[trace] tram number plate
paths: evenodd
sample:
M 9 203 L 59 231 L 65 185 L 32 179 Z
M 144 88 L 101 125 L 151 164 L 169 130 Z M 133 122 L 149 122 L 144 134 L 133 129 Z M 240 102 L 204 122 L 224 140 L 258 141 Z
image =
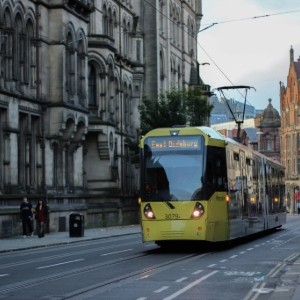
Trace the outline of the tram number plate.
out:
M 178 219 L 181 217 L 177 214 L 165 214 L 165 219 Z

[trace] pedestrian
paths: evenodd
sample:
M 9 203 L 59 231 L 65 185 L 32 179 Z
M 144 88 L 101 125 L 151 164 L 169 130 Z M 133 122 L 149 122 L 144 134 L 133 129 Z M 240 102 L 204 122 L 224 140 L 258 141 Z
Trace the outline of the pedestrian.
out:
M 300 201 L 297 202 L 298 216 L 300 213 Z
M 39 238 L 44 237 L 44 224 L 47 222 L 48 218 L 48 211 L 49 213 L 48 207 L 41 198 L 40 198 L 36 207 L 36 212 L 35 219 L 36 219 L 38 223 L 38 227 L 39 231 L 38 236 Z
M 32 222 L 31 224 L 32 218 L 32 207 L 31 203 L 29 203 L 26 197 L 23 198 L 23 202 L 20 206 L 21 218 L 22 222 L 23 234 L 23 238 L 26 238 L 26 225 L 27 225 L 31 234 L 32 237 L 34 234 L 32 227 Z

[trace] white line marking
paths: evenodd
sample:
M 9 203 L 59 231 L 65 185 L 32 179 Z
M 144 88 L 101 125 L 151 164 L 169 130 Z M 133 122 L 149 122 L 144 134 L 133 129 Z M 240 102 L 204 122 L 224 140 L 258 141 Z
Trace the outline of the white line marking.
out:
M 216 264 L 212 264 L 208 266 L 207 267 L 207 268 L 211 268 L 215 266 L 216 266 Z
M 203 270 L 199 270 L 191 274 L 195 274 L 195 275 L 200 273 L 204 271 Z
M 218 262 L 226 262 L 228 260 L 226 259 L 222 260 Z
M 106 256 L 115 254 L 124 252 L 134 250 L 132 249 L 125 249 L 127 250 L 118 251 L 105 254 L 100 255 L 102 256 Z
M 168 286 L 164 286 L 160 289 L 153 292 L 158 293 L 159 293 L 169 288 Z
M 249 249 L 246 250 L 248 251 L 253 250 L 253 248 L 249 248 Z
M 52 265 L 41 267 L 35 268 L 38 269 L 42 269 L 56 266 L 60 265 L 67 264 L 80 261 L 85 260 L 83 259 L 80 259 L 76 260 L 65 262 Z
M 145 297 L 141 297 L 141 298 L 136 299 L 138 300 L 144 300 L 148 298 Z
M 1 274 L 0 277 L 8 276 L 10 274 Z
M 246 252 L 242 251 L 244 252 L 240 252 L 240 254 L 244 254 Z
M 175 281 L 176 282 L 181 282 L 187 279 L 189 277 L 184 277 L 182 278 Z
M 238 256 L 239 255 L 234 255 L 229 258 L 234 258 Z
M 170 300 L 175 298 L 186 291 L 190 289 L 194 286 L 203 281 L 209 277 L 212 276 L 218 272 L 219 271 L 214 271 L 202 277 L 188 285 L 182 289 L 171 295 L 166 298 L 162 299 L 165 300 Z

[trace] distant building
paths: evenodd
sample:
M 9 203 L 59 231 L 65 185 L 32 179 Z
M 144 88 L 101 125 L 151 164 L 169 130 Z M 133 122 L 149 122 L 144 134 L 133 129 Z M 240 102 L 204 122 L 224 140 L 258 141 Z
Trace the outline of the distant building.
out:
M 227 118 L 228 122 L 234 120 L 232 114 L 228 108 L 225 102 L 226 101 L 234 114 L 236 118 L 242 118 L 243 114 L 244 107 L 244 103 L 237 101 L 233 99 L 228 99 L 224 100 L 223 98 L 218 98 L 217 96 L 213 96 L 211 97 L 210 98 L 210 103 L 215 106 L 214 107 L 211 114 L 210 123 L 211 125 L 223 122 L 225 122 L 220 120 Z M 255 107 L 250 105 L 246 104 L 245 108 L 245 112 L 244 119 L 255 118 L 256 114 L 256 112 Z
M 265 155 L 278 161 L 280 161 L 280 145 L 279 136 L 280 120 L 280 116 L 277 110 L 273 108 L 271 103 L 272 99 L 268 99 L 269 103 L 266 109 L 262 110 L 261 114 L 253 118 L 245 119 L 241 126 L 240 138 L 239 139 L 241 143 L 247 146 L 252 149 L 257 150 Z M 233 139 L 238 140 L 238 127 L 235 121 L 230 121 L 211 125 L 212 128 Z
M 269 103 L 266 109 L 262 113 L 259 121 L 257 125 L 259 135 L 258 140 L 259 147 L 258 151 L 269 157 L 274 159 L 280 162 L 280 143 L 279 132 L 281 124 L 280 116 L 278 110 L 274 109 L 271 103 L 272 99 L 268 99 Z

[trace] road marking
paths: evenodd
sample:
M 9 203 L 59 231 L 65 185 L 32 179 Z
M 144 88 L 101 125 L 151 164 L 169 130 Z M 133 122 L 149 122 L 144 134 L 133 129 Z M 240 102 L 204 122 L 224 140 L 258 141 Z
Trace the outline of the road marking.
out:
M 0 277 L 8 276 L 10 274 L 1 274 Z
M 125 249 L 127 250 L 118 251 L 105 254 L 99 255 L 102 256 L 106 256 L 115 254 L 129 251 L 134 250 L 132 249 Z
M 175 281 L 176 282 L 181 282 L 187 279 L 189 277 L 184 277 L 182 278 Z
M 253 248 L 249 248 L 249 249 L 246 250 L 248 251 L 253 250 Z
M 204 271 L 203 270 L 199 270 L 191 274 L 195 274 L 195 275 L 200 273 Z
M 136 299 L 138 300 L 144 300 L 148 298 L 145 297 L 141 297 L 141 298 Z
M 164 286 L 160 289 L 153 292 L 158 293 L 159 293 L 169 288 L 169 286 Z
M 228 260 L 226 259 L 222 260 L 218 262 L 226 262 Z
M 67 264 L 80 261 L 85 260 L 83 259 L 80 259 L 76 260 L 65 262 L 52 265 L 41 267 L 35 268 L 38 269 L 42 269 L 56 266 L 60 265 Z
M 211 268 L 215 266 L 216 266 L 216 264 L 212 264 L 208 266 L 207 267 L 207 268 Z
M 182 289 L 171 295 L 166 298 L 162 299 L 165 300 L 170 300 L 175 298 L 186 291 L 190 289 L 194 286 L 217 273 L 219 271 L 214 271 L 202 277 L 188 285 Z
M 244 252 L 240 252 L 240 254 L 244 254 L 246 252 L 242 251 Z
M 234 258 L 238 256 L 239 255 L 234 255 L 229 258 Z

